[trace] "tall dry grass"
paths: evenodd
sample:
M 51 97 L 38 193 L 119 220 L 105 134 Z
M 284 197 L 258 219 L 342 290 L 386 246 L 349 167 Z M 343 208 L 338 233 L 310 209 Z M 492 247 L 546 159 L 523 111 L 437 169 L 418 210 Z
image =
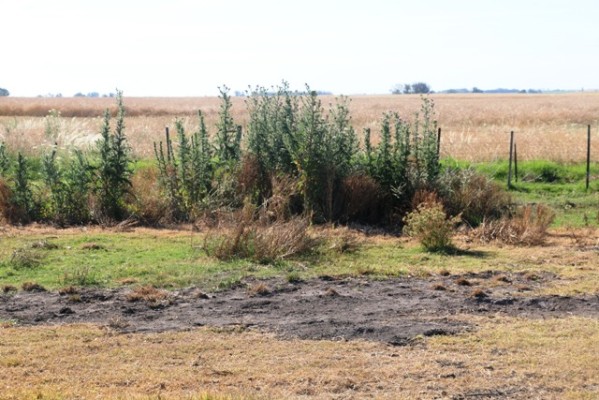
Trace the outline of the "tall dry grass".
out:
M 586 152 L 586 125 L 592 125 L 595 160 L 599 160 L 599 93 L 571 93 L 567 94 L 435 94 L 430 96 L 435 102 L 439 125 L 442 129 L 441 157 L 450 157 L 470 161 L 487 161 L 507 158 L 510 131 L 515 130 L 519 160 L 542 159 L 567 162 L 584 160 Z M 101 125 L 100 116 L 105 108 L 114 109 L 114 98 L 16 98 L 0 98 L 0 140 L 5 140 L 11 149 L 29 153 L 50 141 L 44 134 L 46 116 L 49 110 L 60 110 L 62 117 L 62 136 L 59 144 L 85 146 L 92 142 Z M 128 119 L 126 119 L 127 133 L 136 157 L 149 158 L 153 156 L 152 142 L 162 140 L 165 126 L 173 126 L 175 117 L 183 118 L 185 127 L 192 130 L 196 123 L 196 111 L 201 108 L 205 115 L 207 127 L 214 128 L 220 103 L 217 97 L 193 98 L 125 98 Z M 404 119 L 409 119 L 420 109 L 421 99 L 416 95 L 352 96 L 350 106 L 354 126 L 360 134 L 364 128 L 371 128 L 375 144 L 379 120 L 384 111 L 397 111 Z M 244 98 L 233 98 L 232 113 L 236 123 L 245 126 L 247 119 Z M 333 102 L 333 96 L 322 96 L 323 104 Z

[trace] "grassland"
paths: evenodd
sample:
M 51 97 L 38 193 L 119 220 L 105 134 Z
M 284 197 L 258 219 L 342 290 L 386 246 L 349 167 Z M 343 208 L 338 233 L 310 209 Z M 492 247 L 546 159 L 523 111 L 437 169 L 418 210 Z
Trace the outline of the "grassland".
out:
M 575 93 L 571 94 L 461 95 L 435 94 L 430 97 L 435 101 L 439 125 L 443 133 L 441 155 L 467 161 L 491 161 L 507 158 L 510 131 L 515 130 L 519 159 L 524 160 L 542 159 L 564 162 L 582 162 L 586 157 L 586 127 L 591 124 L 593 135 L 592 154 L 599 154 L 599 93 Z M 11 148 L 28 153 L 39 146 L 52 143 L 45 135 L 45 118 L 50 110 L 59 110 L 62 116 L 60 144 L 88 145 L 100 129 L 102 112 L 106 108 L 114 109 L 113 98 L 32 98 L 0 98 L 0 139 L 6 141 Z M 137 158 L 153 157 L 152 143 L 163 139 L 165 125 L 173 127 L 175 117 L 183 118 L 188 127 L 195 126 L 196 113 L 199 108 L 205 113 L 208 127 L 214 126 L 219 108 L 219 99 L 215 97 L 199 98 L 126 98 L 127 118 L 127 133 Z M 377 96 L 352 96 L 350 107 L 354 126 L 359 133 L 366 127 L 377 133 L 379 120 L 384 111 L 397 111 L 405 119 L 411 119 L 413 114 L 419 110 L 421 104 L 420 97 L 415 95 L 381 95 Z M 232 115 L 237 123 L 245 125 L 247 118 L 244 99 L 236 96 L 233 100 Z M 322 96 L 324 106 L 335 100 L 330 96 Z
M 271 335 L 250 331 L 201 329 L 190 332 L 120 335 L 106 328 L 83 325 L 41 328 L 8 327 L 0 330 L 0 375 L 4 399 L 31 398 L 57 399 L 74 398 L 132 398 L 200 399 L 208 393 L 220 393 L 212 399 L 307 399 L 371 398 L 394 399 L 473 397 L 568 399 L 591 399 L 597 396 L 597 378 L 599 327 L 597 320 L 576 317 L 532 321 L 525 319 L 498 317 L 471 320 L 477 325 L 476 331 L 451 337 L 436 337 L 420 340 L 407 347 L 393 347 L 371 342 L 281 341 Z

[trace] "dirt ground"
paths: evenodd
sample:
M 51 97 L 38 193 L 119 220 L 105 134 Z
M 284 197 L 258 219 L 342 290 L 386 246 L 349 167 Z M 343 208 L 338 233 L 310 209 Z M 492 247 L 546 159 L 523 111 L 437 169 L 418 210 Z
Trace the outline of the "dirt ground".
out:
M 552 296 L 534 296 L 527 294 L 547 281 L 556 279 L 554 275 L 538 276 L 487 272 L 474 274 L 379 280 L 352 278 L 335 279 L 327 276 L 314 280 L 292 283 L 281 280 L 247 281 L 240 285 L 222 292 L 204 293 L 195 287 L 171 292 L 159 291 L 135 298 L 136 287 L 113 289 L 81 288 L 64 293 L 42 291 L 7 293 L 0 295 L 0 320 L 12 321 L 20 325 L 54 325 L 80 323 L 92 323 L 104 325 L 125 332 L 157 332 L 184 330 L 201 326 L 227 327 L 236 326 L 274 333 L 283 338 L 343 340 L 363 339 L 398 345 L 409 344 L 414 337 L 454 334 L 472 328 L 467 321 L 461 322 L 459 315 L 500 315 L 533 318 L 568 316 L 599 317 L 599 295 L 587 295 L 574 297 Z

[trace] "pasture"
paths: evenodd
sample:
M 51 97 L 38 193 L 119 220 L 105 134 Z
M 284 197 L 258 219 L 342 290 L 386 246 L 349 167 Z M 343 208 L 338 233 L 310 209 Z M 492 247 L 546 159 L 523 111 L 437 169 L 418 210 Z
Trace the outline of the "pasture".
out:
M 164 212 L 150 224 L 150 213 L 181 200 L 187 191 L 160 204 L 170 187 L 163 182 L 178 167 L 163 160 L 165 173 L 158 171 L 154 142 L 164 141 L 165 126 L 175 131 L 175 118 L 187 133 L 197 129 L 197 110 L 202 109 L 209 135 L 213 138 L 222 112 L 219 98 L 125 98 L 125 130 L 132 157 L 132 196 L 124 197 L 129 215 L 124 221 L 105 220 L 92 216 L 100 195 L 90 193 L 90 221 L 63 227 L 50 217 L 52 184 L 45 186 L 42 172 L 32 174 L 34 193 L 47 203 L 38 222 L 0 224 L 0 398 L 126 398 L 255 399 L 443 398 L 590 399 L 599 397 L 599 93 L 564 94 L 468 95 L 433 94 L 435 118 L 441 130 L 439 185 L 413 191 L 409 199 L 383 205 L 392 210 L 382 223 L 370 224 L 350 212 L 357 197 L 343 197 L 345 211 L 323 216 L 324 221 L 290 212 L 307 180 L 273 180 L 263 204 L 249 204 L 250 195 L 236 203 L 191 207 L 184 218 Z M 101 116 L 106 107 L 117 113 L 113 98 L 0 98 L 0 141 L 13 153 L 22 152 L 36 166 L 45 164 L 39 155 L 52 147 L 94 149 L 103 123 Z M 363 130 L 372 130 L 372 146 L 382 147 L 381 115 L 391 110 L 407 121 L 421 110 L 422 98 L 413 95 L 352 96 L 348 106 L 360 146 L 365 146 Z M 425 233 L 451 228 L 451 244 L 431 249 L 423 245 L 422 236 L 402 234 L 405 213 L 434 209 L 430 204 L 446 207 L 441 221 L 419 214 Z M 504 193 L 510 130 L 516 131 L 520 173 L 512 191 Z M 246 133 L 251 120 L 244 98 L 232 97 L 231 117 Z M 592 129 L 592 179 L 590 191 L 583 188 L 587 125 Z M 227 174 L 246 183 L 247 169 L 230 170 L 220 165 L 212 179 L 227 182 Z M 334 97 L 320 97 L 325 111 Z M 448 215 L 463 222 L 447 226 Z M 342 192 L 350 186 L 345 181 L 337 187 Z M 177 144 L 172 157 L 180 157 Z

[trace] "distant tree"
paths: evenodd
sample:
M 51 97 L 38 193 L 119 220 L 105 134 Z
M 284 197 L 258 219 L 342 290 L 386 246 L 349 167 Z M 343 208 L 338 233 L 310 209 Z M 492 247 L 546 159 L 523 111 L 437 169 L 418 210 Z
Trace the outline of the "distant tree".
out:
M 409 94 L 414 93 L 413 88 L 411 84 L 396 84 L 391 90 L 392 95 L 393 94 Z
M 95 98 L 100 97 L 100 96 L 98 92 L 91 92 L 87 94 L 87 97 L 90 97 Z
M 419 94 L 425 94 L 430 93 L 431 89 L 430 89 L 429 85 L 423 82 L 416 82 L 418 83 L 414 83 L 411 85 L 412 93 Z
M 0 97 L 5 96 L 9 96 L 10 94 L 8 90 L 3 88 L 0 88 Z
M 401 84 L 395 84 L 391 89 L 391 93 L 394 94 L 401 94 L 403 91 L 403 85 Z
M 78 92 L 72 97 L 85 97 L 85 95 L 83 93 L 79 92 Z
M 473 87 L 472 92 L 473 93 L 484 93 L 483 90 L 482 90 L 477 87 Z

